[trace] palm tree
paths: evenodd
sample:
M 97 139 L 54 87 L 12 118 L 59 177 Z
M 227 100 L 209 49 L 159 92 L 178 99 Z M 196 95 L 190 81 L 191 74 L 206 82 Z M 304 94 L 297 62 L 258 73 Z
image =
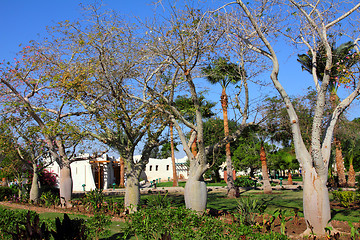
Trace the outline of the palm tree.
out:
M 345 84 L 349 83 L 348 73 L 347 69 L 350 68 L 358 62 L 359 60 L 356 53 L 353 50 L 355 45 L 351 41 L 342 44 L 336 49 L 332 43 L 333 62 L 334 64 L 331 70 L 330 76 L 331 80 L 328 89 L 330 93 L 330 98 L 331 108 L 334 110 L 337 105 L 339 101 L 339 97 L 337 95 L 337 90 L 340 84 L 341 83 Z M 335 156 L 337 172 L 339 179 L 339 185 L 343 187 L 346 185 L 346 181 L 344 169 L 344 163 L 342 155 L 341 144 L 340 140 L 337 138 L 335 129 L 334 132 L 334 139 L 335 149 Z M 324 74 L 326 62 L 326 52 L 324 46 L 320 46 L 316 54 L 316 74 L 319 80 L 321 81 Z M 299 56 L 297 61 L 301 63 L 302 69 L 307 71 L 312 74 L 314 66 L 312 61 L 313 55 L 310 51 L 306 54 L 297 55 Z
M 221 101 L 222 111 L 223 109 L 224 129 L 225 137 L 229 137 L 228 114 L 227 110 L 228 104 L 228 97 L 226 93 L 226 89 L 230 83 L 237 83 L 242 79 L 242 75 L 239 66 L 233 63 L 229 63 L 225 58 L 220 57 L 205 68 L 203 68 L 203 73 L 205 73 L 208 81 L 212 84 L 220 84 L 222 88 Z M 234 183 L 233 175 L 233 171 L 231 159 L 230 143 L 226 143 L 226 157 L 227 175 L 228 197 L 236 197 L 237 193 Z

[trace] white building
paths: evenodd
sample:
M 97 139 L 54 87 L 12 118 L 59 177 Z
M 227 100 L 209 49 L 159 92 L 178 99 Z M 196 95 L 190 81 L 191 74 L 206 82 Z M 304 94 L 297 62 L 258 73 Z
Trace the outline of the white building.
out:
M 112 188 L 113 184 L 119 185 L 120 179 L 120 159 L 115 159 L 115 157 L 111 157 L 106 154 L 94 160 L 82 160 L 73 162 L 70 166 L 71 168 L 73 184 L 73 191 L 90 191 L 98 188 L 105 189 Z M 142 183 L 153 181 L 153 180 L 164 181 L 172 180 L 173 177 L 172 164 L 171 158 L 163 159 L 156 159 L 150 158 L 148 163 L 145 168 L 145 170 L 141 175 L 140 179 Z M 178 178 L 183 179 L 187 179 L 188 172 L 187 170 L 186 163 L 187 157 L 175 160 L 177 169 Z M 55 162 L 46 168 L 59 176 L 60 176 L 60 168 L 56 162 Z M 141 158 L 139 155 L 134 157 L 135 161 Z M 88 157 L 90 154 L 84 154 L 83 157 Z
M 157 159 L 151 158 L 149 159 L 149 163 L 146 165 L 144 173 L 144 178 L 146 175 L 146 179 L 142 179 L 149 182 L 154 180 L 165 181 L 172 181 L 173 177 L 172 162 L 171 157 L 170 157 L 166 159 Z M 180 159 L 175 159 L 175 162 L 177 171 L 178 179 L 187 179 L 188 174 L 188 170 L 186 166 L 187 157 L 184 157 Z M 139 155 L 134 157 L 136 159 L 140 159 L 141 155 L 140 157 Z

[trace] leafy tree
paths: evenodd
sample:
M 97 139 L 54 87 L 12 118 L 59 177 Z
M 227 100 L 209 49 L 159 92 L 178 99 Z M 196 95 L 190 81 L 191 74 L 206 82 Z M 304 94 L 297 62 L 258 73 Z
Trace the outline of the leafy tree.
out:
M 246 171 L 250 170 L 249 174 L 250 174 L 251 177 L 255 177 L 254 172 L 259 169 L 261 169 L 260 154 L 261 143 L 252 137 L 241 137 L 235 142 L 237 143 L 237 147 L 235 151 L 233 153 L 233 161 L 235 169 L 241 171 Z

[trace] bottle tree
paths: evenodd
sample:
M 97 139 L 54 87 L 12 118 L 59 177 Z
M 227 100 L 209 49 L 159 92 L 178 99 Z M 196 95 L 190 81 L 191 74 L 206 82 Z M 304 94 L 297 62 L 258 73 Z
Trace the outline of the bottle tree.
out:
M 330 71 L 330 81 L 328 87 L 331 110 L 335 109 L 339 102 L 339 98 L 337 92 L 340 84 L 346 84 L 350 82 L 348 69 L 355 65 L 360 59 L 354 50 L 355 44 L 350 41 L 340 45 L 339 47 L 335 47 L 335 43 L 331 43 L 332 59 L 333 65 Z M 313 53 L 309 51 L 305 54 L 298 55 L 297 61 L 300 62 L 302 69 L 312 74 L 316 74 L 317 78 L 321 83 L 324 74 L 326 63 L 326 51 L 324 46 L 320 44 L 317 51 Z M 339 186 L 343 187 L 346 186 L 346 181 L 344 169 L 344 160 L 342 155 L 341 142 L 337 134 L 337 124 L 334 131 L 335 157 Z M 312 59 L 315 58 L 315 61 Z

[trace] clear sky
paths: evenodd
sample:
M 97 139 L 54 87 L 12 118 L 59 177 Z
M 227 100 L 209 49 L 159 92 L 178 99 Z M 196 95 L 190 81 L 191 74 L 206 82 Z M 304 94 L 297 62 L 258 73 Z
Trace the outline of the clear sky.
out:
M 81 19 L 82 9 L 80 5 L 94 2 L 89 0 L 0 0 L 0 60 L 12 61 L 16 54 L 20 49 L 19 44 L 25 45 L 31 40 L 35 40 L 45 36 L 46 30 L 46 26 L 53 26 L 59 21 Z M 304 93 L 308 86 L 313 86 L 312 80 L 310 74 L 301 71 L 301 67 L 296 61 L 296 54 L 289 48 L 284 45 L 279 45 L 276 50 L 279 52 L 280 65 L 280 80 L 290 95 L 300 95 Z M 153 11 L 152 0 L 103 0 L 104 7 L 116 11 L 121 15 L 146 17 L 147 16 L 152 17 Z M 221 90 L 211 85 L 209 93 L 213 101 L 219 102 Z M 351 109 L 350 118 L 359 117 L 359 106 L 358 101 Z M 266 93 L 276 93 L 272 88 L 266 88 Z M 267 82 L 269 78 L 267 74 L 263 76 Z M 213 0 L 210 0 L 206 3 L 212 4 Z M 215 4 L 220 4 L 216 0 Z

